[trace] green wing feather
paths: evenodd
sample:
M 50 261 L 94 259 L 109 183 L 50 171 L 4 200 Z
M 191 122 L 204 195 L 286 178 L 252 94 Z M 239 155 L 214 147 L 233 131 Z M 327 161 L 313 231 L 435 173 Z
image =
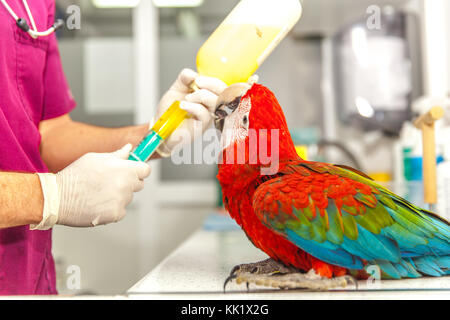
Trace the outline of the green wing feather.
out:
M 450 232 L 448 223 L 428 212 L 417 207 L 378 184 L 369 178 L 345 167 L 341 167 L 315 162 L 293 161 L 283 166 L 279 176 L 260 185 L 255 192 L 253 204 L 256 214 L 264 224 L 312 255 L 324 261 L 349 268 L 361 266 L 361 262 L 368 260 L 372 263 L 381 261 L 383 271 L 392 278 L 404 276 L 417 276 L 417 268 L 412 261 L 403 260 L 408 258 L 415 259 L 429 255 L 444 257 L 450 255 Z M 273 212 L 270 199 L 277 199 L 277 212 Z M 447 267 L 442 259 L 440 267 L 444 274 Z M 427 273 L 424 266 L 420 271 Z

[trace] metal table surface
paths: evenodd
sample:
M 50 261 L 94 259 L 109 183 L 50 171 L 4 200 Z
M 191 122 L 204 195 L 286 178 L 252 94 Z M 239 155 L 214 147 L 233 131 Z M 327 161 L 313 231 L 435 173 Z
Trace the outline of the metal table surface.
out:
M 281 291 L 251 285 L 248 292 L 245 285 L 230 284 L 225 294 L 223 290 L 223 284 L 232 268 L 237 264 L 254 262 L 267 258 L 265 254 L 253 246 L 242 231 L 233 228 L 229 230 L 198 230 L 153 270 L 126 292 L 129 298 L 141 299 L 401 299 L 405 298 L 418 299 L 450 299 L 450 277 L 397 280 L 384 280 L 376 282 L 359 281 L 357 290 L 353 287 L 343 290 L 336 290 L 328 292 L 314 292 L 303 290 Z

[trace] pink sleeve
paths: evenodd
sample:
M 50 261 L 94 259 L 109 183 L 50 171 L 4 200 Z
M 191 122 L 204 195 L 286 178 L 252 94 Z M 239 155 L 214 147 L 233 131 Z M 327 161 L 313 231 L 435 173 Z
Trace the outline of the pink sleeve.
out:
M 44 103 L 42 117 L 41 121 L 61 116 L 68 113 L 74 109 L 76 105 L 65 76 L 62 66 L 56 35 L 54 33 L 49 36 L 49 40 L 44 77 Z M 51 0 L 49 8 L 49 24 L 52 25 L 54 20 L 54 0 Z

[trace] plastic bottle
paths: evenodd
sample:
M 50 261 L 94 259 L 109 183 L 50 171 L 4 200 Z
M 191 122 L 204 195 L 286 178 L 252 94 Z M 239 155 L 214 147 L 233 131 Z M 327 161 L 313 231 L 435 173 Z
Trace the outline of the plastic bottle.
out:
M 197 56 L 197 66 L 199 74 L 219 78 L 229 85 L 234 83 L 247 81 L 294 26 L 301 17 L 302 8 L 299 0 L 242 0 L 238 4 L 200 49 Z M 139 145 L 131 154 L 129 159 L 137 161 L 147 161 L 158 147 L 189 115 L 179 107 L 179 102 L 175 102 L 158 120 L 159 128 L 166 128 L 165 137 L 161 135 L 157 128 L 153 127 Z
M 444 155 L 445 161 L 439 164 L 437 168 L 437 172 L 438 182 L 437 180 L 438 188 L 438 201 L 437 208 L 438 214 L 448 220 L 450 220 L 450 145 L 446 145 L 444 148 Z
M 239 3 L 199 50 L 197 57 L 197 67 L 200 74 L 219 78 L 229 85 L 239 82 L 246 82 L 293 27 L 301 17 L 302 9 L 299 0 L 244 0 Z

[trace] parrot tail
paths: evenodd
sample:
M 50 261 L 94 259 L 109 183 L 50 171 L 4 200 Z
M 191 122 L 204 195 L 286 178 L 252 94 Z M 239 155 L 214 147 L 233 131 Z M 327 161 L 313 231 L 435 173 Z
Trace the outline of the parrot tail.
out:
M 435 276 L 450 275 L 450 223 L 444 219 L 433 213 L 422 209 L 420 211 L 425 218 L 428 218 L 432 225 L 436 227 L 438 231 L 435 238 L 429 240 L 429 244 L 428 246 L 433 255 L 430 255 L 412 259 L 418 271 L 429 276 Z
M 424 275 L 429 276 L 444 276 L 450 274 L 450 224 L 446 220 L 431 212 L 417 207 L 406 201 L 393 198 L 397 205 L 397 210 L 387 209 L 396 222 L 401 220 L 405 229 L 401 230 L 395 226 L 387 228 L 381 232 L 399 241 L 402 259 L 398 263 L 384 262 L 378 264 L 383 272 L 390 278 L 417 278 Z M 410 215 L 408 221 L 401 219 L 407 216 L 408 213 L 415 212 L 418 219 L 412 219 Z M 407 241 L 406 245 L 400 240 L 400 236 Z
M 450 275 L 450 255 L 445 256 L 428 256 L 412 259 L 413 264 L 420 273 L 430 276 L 434 276 L 437 277 L 445 275 Z

